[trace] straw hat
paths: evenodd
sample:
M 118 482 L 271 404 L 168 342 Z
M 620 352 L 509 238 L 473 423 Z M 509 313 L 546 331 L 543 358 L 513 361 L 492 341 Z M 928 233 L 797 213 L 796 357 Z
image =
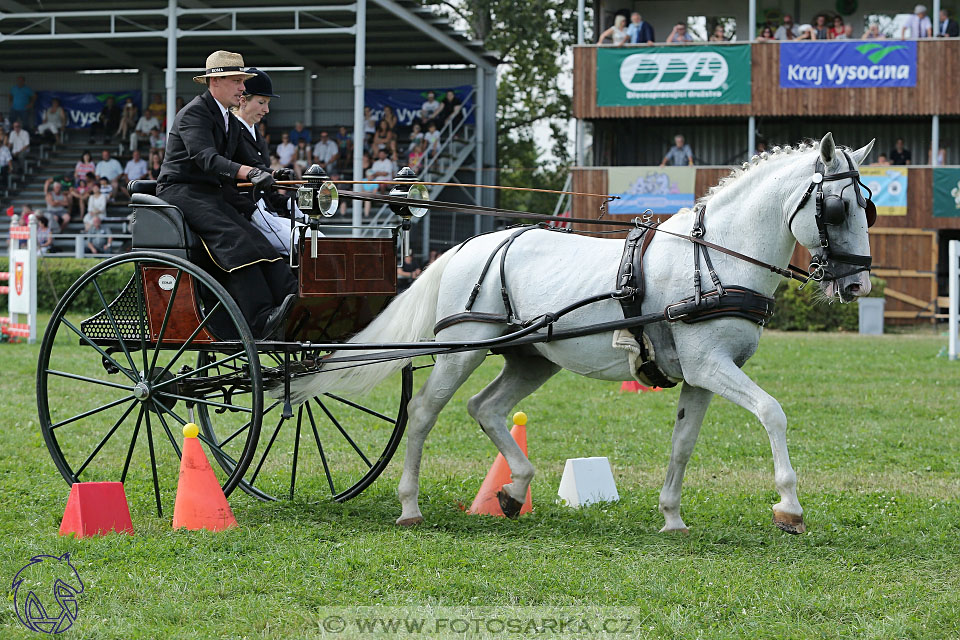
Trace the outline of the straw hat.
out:
M 219 50 L 209 55 L 206 60 L 205 69 L 205 74 L 193 77 L 194 82 L 202 84 L 206 84 L 206 78 L 240 75 L 244 76 L 244 79 L 254 77 L 254 74 L 247 72 L 242 56 L 240 54 Z

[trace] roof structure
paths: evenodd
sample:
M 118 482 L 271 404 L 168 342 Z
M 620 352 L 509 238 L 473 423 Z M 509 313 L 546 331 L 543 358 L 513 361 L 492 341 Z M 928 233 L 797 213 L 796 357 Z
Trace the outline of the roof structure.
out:
M 167 8 L 173 1 L 177 10 L 177 67 L 201 67 L 208 53 L 220 48 L 241 51 L 248 63 L 263 67 L 302 66 L 309 69 L 354 65 L 357 4 L 344 0 L 308 0 L 304 5 L 266 6 L 260 0 L 129 0 L 122 2 L 99 0 L 0 0 L 0 72 L 129 68 L 158 71 L 167 66 Z M 366 66 L 465 64 L 491 68 L 497 64 L 497 53 L 485 50 L 482 43 L 468 38 L 445 18 L 414 0 L 368 0 L 366 8 Z

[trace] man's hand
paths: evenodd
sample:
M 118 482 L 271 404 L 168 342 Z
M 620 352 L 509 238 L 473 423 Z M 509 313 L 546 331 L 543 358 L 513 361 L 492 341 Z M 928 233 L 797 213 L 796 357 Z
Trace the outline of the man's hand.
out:
M 296 176 L 293 170 L 289 168 L 281 168 L 273 171 L 272 175 L 275 180 L 291 180 Z
M 274 178 L 270 173 L 254 167 L 247 174 L 247 179 L 253 183 L 255 190 L 265 192 L 269 190 L 276 182 Z

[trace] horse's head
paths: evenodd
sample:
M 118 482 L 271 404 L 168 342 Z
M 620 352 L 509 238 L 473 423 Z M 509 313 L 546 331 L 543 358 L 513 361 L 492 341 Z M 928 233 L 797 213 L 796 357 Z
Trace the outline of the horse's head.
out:
M 866 296 L 870 291 L 869 269 L 871 261 L 867 229 L 876 221 L 876 210 L 870 198 L 870 192 L 860 181 L 858 168 L 873 148 L 874 141 L 855 151 L 847 151 L 836 147 L 831 133 L 826 133 L 819 146 L 819 154 L 810 170 L 811 174 L 809 180 L 798 193 L 798 198 L 793 200 L 787 213 L 788 225 L 796 240 L 811 252 L 811 276 L 818 281 L 824 294 L 829 298 L 839 298 L 841 302 L 849 301 L 858 296 Z

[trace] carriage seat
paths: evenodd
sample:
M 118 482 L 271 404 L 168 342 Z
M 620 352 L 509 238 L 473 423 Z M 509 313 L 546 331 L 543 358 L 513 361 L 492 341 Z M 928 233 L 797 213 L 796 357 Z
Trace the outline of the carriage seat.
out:
M 136 180 L 128 184 L 134 216 L 132 227 L 132 245 L 134 249 L 153 250 L 173 255 L 193 261 L 205 253 L 199 237 L 188 226 L 180 209 L 156 197 L 156 181 Z

